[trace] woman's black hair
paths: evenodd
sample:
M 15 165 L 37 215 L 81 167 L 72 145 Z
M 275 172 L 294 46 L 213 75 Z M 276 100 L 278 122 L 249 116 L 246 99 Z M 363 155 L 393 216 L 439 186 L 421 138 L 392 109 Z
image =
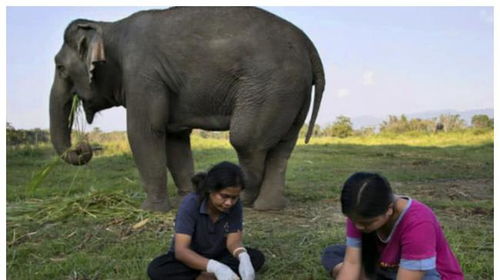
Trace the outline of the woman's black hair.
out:
M 393 192 L 387 179 L 379 174 L 364 172 L 358 172 L 350 176 L 344 184 L 341 195 L 342 212 L 346 216 L 352 218 L 352 217 L 368 219 L 376 217 L 386 213 L 390 205 L 394 200 Z M 377 237 L 375 232 L 370 233 L 362 233 L 361 248 L 363 269 L 367 277 L 372 277 L 375 273 L 377 264 L 380 256 L 377 249 Z
M 243 172 L 239 165 L 230 162 L 224 161 L 215 165 L 206 172 L 200 172 L 193 176 L 191 180 L 195 188 L 195 192 L 199 195 L 200 202 L 208 197 L 209 193 L 219 191 L 227 187 L 241 187 L 242 191 L 245 187 L 245 182 Z

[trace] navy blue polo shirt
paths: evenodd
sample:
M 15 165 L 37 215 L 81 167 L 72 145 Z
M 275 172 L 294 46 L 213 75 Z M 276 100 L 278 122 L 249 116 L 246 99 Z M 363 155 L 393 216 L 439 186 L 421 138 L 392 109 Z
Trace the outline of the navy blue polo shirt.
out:
M 221 213 L 216 222 L 212 222 L 207 210 L 207 198 L 199 203 L 199 195 L 195 193 L 189 193 L 183 200 L 178 210 L 175 222 L 175 232 L 186 234 L 191 236 L 191 240 L 190 249 L 207 258 L 214 258 L 220 256 L 226 249 L 226 243 L 227 235 L 242 230 L 242 205 L 240 200 L 226 213 Z M 171 243 L 170 251 L 175 252 L 175 236 Z

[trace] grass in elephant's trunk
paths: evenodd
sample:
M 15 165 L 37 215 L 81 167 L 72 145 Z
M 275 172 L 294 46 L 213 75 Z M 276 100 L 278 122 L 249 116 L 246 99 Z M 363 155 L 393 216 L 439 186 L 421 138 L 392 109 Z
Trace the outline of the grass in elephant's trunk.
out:
M 71 110 L 69 115 L 69 119 L 68 120 L 69 126 L 72 126 L 72 137 L 73 135 L 76 141 L 77 139 L 76 143 L 87 140 L 86 133 L 84 132 L 85 128 L 85 121 L 83 121 L 83 116 L 84 114 L 82 110 L 81 102 L 80 98 L 76 95 L 73 96 L 73 97 Z
M 93 153 L 89 143 L 87 135 L 85 132 L 85 123 L 82 119 L 83 113 L 80 104 L 82 103 L 76 94 L 73 97 L 71 110 L 69 116 L 69 122 L 70 126 L 73 126 L 72 132 L 73 143 L 77 143 L 70 148 L 73 149 L 77 149 L 78 148 Z M 45 165 L 39 170 L 35 174 L 32 178 L 27 184 L 26 189 L 26 195 L 30 195 L 32 196 L 38 187 L 52 170 L 59 164 L 62 162 L 59 156 L 55 156 L 49 163 Z

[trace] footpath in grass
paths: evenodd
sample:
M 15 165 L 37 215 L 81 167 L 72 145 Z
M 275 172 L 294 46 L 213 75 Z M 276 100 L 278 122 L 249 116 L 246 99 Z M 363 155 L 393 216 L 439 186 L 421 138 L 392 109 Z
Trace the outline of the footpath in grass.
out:
M 461 264 L 467 279 L 493 279 L 493 134 L 471 134 L 449 134 L 414 136 L 355 138 L 313 138 L 310 144 L 304 146 L 300 140 L 289 162 L 286 192 L 290 205 L 283 211 L 258 212 L 245 207 L 245 244 L 259 248 L 266 254 L 267 262 L 262 271 L 258 273 L 258 279 L 328 279 L 319 262 L 321 250 L 329 244 L 344 242 L 344 219 L 340 213 L 339 194 L 341 183 L 353 172 L 363 170 L 380 172 L 388 177 L 397 193 L 406 194 L 431 206 L 439 217 L 448 239 Z M 127 146 L 122 143 L 103 143 L 104 151 L 85 167 L 75 167 L 60 163 L 55 165 L 35 188 L 29 185 L 40 171 L 53 161 L 54 155 L 50 146 L 7 150 L 7 279 L 147 279 L 145 272 L 149 260 L 167 251 L 173 232 L 173 222 L 176 210 L 164 214 L 141 211 L 138 207 L 144 198 L 138 173 Z M 202 170 L 219 161 L 226 160 L 236 161 L 236 154 L 225 140 L 195 138 L 192 142 L 197 170 Z M 175 194 L 173 182 L 169 177 L 169 193 Z

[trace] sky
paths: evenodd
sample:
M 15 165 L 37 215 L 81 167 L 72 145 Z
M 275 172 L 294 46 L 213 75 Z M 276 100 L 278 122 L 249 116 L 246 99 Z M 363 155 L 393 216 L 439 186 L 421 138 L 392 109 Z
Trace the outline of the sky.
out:
M 317 48 L 323 63 L 326 77 L 326 86 L 317 122 L 322 126 L 332 122 L 340 115 L 351 117 L 399 115 L 438 110 L 467 110 L 493 108 L 493 7 L 282 7 L 261 7 L 297 25 L 308 35 Z M 68 23 L 77 18 L 108 21 L 115 21 L 137 11 L 154 7 L 11 7 L 6 8 L 7 31 L 6 36 L 7 57 L 6 64 L 7 88 L 6 103 L 7 113 L 6 120 L 17 129 L 49 128 L 49 96 L 54 73 L 54 57 L 62 45 L 62 35 Z M 85 130 L 91 130 L 98 126 L 102 131 L 126 130 L 125 108 L 115 108 L 102 111 L 97 115 L 92 125 L 86 125 Z

